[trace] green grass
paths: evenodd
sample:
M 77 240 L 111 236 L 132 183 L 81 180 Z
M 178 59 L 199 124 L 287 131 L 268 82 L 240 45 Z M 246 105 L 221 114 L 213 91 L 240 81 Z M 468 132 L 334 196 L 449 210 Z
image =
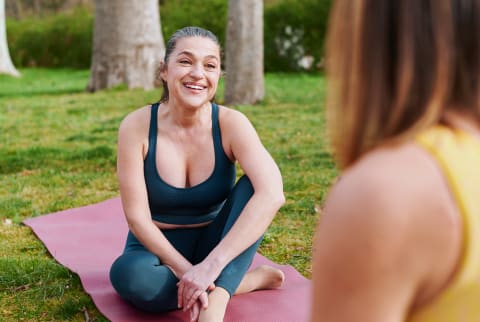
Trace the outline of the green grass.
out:
M 26 218 L 101 201 L 119 195 L 115 174 L 117 129 L 122 117 L 136 108 L 158 100 L 159 91 L 127 90 L 123 87 L 94 94 L 85 93 L 84 89 L 88 81 L 89 72 L 84 70 L 57 70 L 23 69 L 21 79 L 0 75 L 0 316 L 2 321 L 85 321 L 86 317 L 97 322 L 105 320 L 82 289 L 78 277 L 57 263 L 30 230 L 20 223 Z M 306 277 L 311 275 L 311 242 L 318 214 L 329 186 L 338 174 L 326 146 L 323 111 L 324 93 L 324 79 L 321 75 L 285 74 L 268 74 L 266 78 L 266 99 L 259 106 L 240 106 L 236 107 L 248 116 L 255 126 L 264 144 L 277 162 L 282 172 L 287 201 L 266 233 L 260 252 L 276 262 L 292 265 Z M 223 84 L 220 84 L 218 98 L 223 97 Z M 4 224 L 7 219 L 13 220 L 11 225 Z

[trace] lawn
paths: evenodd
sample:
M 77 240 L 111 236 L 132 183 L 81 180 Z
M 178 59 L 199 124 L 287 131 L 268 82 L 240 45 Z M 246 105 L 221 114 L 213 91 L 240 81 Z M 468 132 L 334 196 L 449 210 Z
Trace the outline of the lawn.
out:
M 84 92 L 90 72 L 83 70 L 58 70 L 24 69 L 20 79 L 0 75 L 0 316 L 2 321 L 86 321 L 105 321 L 91 300 L 83 291 L 78 277 L 57 263 L 28 228 L 20 223 L 26 218 L 101 201 L 119 195 L 115 172 L 117 127 L 125 115 L 136 108 L 158 100 L 160 91 L 127 90 L 123 87 L 91 94 Z M 337 173 L 327 147 L 324 131 L 324 93 L 325 81 L 323 75 L 287 74 L 267 74 L 266 79 L 266 98 L 261 105 L 234 107 L 247 115 L 256 128 L 264 144 L 277 162 L 283 174 L 286 202 L 267 231 L 260 250 L 263 255 L 279 263 L 291 265 L 309 279 L 311 272 L 311 245 L 313 233 L 326 192 Z M 223 94 L 222 83 L 217 96 L 221 104 Z

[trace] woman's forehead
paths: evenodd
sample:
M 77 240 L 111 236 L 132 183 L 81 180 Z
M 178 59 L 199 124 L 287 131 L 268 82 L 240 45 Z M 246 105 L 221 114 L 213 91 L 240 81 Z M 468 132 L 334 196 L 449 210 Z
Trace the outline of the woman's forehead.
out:
M 178 40 L 175 46 L 174 54 L 177 55 L 184 53 L 189 53 L 194 55 L 205 56 L 213 56 L 220 59 L 220 49 L 217 43 L 210 39 L 206 37 L 185 37 Z

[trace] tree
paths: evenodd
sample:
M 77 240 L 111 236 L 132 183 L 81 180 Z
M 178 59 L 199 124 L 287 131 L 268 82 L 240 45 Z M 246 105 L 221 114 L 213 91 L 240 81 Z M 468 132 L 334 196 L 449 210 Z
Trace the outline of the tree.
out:
M 66 11 L 74 9 L 76 7 L 80 6 L 91 5 L 93 1 L 91 0 L 65 0 L 60 9 Z
M 263 34 L 263 0 L 229 0 L 228 5 L 228 16 L 226 42 L 226 65 L 225 92 L 225 104 L 254 104 L 263 99 L 264 95 Z
M 95 0 L 95 11 L 93 41 L 91 72 L 90 79 L 87 90 L 92 92 L 125 83 L 130 88 L 139 88 L 150 89 L 154 87 L 155 71 L 159 62 L 163 57 L 165 49 L 163 38 L 161 32 L 158 0 L 144 0 L 140 1 L 122 0 Z
M 13 17 L 18 20 L 20 20 L 23 16 L 23 6 L 21 1 L 13 0 L 15 1 L 9 0 L 5 0 L 5 16 L 8 17 Z
M 5 0 L 0 0 L 0 73 L 8 74 L 15 76 L 20 76 L 20 74 L 15 68 L 11 60 L 8 47 L 6 30 L 5 7 Z

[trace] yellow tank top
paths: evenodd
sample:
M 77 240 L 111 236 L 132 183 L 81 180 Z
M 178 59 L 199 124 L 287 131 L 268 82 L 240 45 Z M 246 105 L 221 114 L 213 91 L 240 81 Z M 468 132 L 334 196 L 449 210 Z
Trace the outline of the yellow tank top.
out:
M 445 291 L 425 307 L 412 313 L 406 321 L 411 322 L 480 322 L 480 140 L 460 130 L 455 130 L 442 126 L 436 126 L 417 137 L 417 142 L 435 158 L 442 170 L 461 214 L 463 223 L 463 248 L 458 270 L 452 282 Z

